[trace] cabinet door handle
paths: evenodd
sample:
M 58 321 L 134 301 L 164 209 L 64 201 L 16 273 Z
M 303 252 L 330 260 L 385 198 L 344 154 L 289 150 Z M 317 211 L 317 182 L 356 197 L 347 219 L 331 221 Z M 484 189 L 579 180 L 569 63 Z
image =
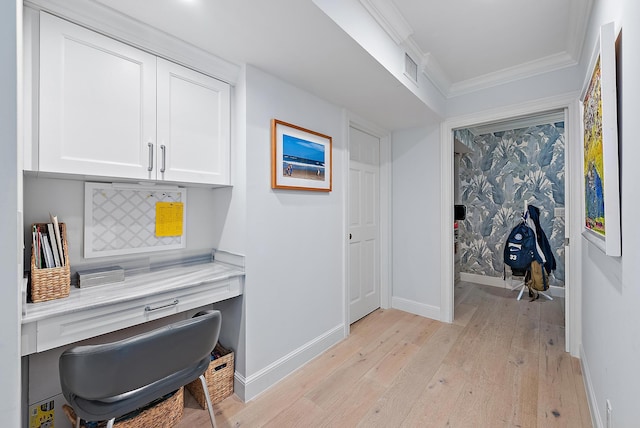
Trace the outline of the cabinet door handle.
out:
M 149 160 L 148 171 L 152 171 L 153 169 L 153 145 L 150 141 L 148 144 L 149 152 Z
M 149 312 L 159 310 L 161 309 L 170 307 L 175 306 L 180 302 L 178 301 L 180 300 L 176 299 L 171 303 L 167 304 L 156 307 L 146 306 L 144 309 L 145 312 Z
M 166 162 L 166 147 L 165 145 L 161 145 L 160 148 L 161 148 L 162 156 L 162 166 L 160 170 L 161 174 L 165 172 Z

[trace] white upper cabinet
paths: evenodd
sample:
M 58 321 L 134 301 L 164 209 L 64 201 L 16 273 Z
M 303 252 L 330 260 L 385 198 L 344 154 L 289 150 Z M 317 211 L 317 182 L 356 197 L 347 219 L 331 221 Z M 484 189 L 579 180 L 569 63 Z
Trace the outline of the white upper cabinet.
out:
M 228 84 L 162 59 L 157 58 L 157 139 L 158 145 L 157 158 L 158 178 L 171 181 L 222 184 L 229 183 L 229 124 L 230 88 Z
M 220 185 L 229 184 L 230 116 L 230 88 L 228 84 L 150 54 L 46 13 L 40 13 L 40 64 L 38 170 L 44 172 L 130 179 L 145 179 Z
M 156 57 L 132 47 L 45 13 L 40 14 L 40 113 L 38 170 L 45 172 L 50 172 L 137 178 L 150 178 L 148 169 L 150 156 L 148 143 L 155 144 L 156 136 Z

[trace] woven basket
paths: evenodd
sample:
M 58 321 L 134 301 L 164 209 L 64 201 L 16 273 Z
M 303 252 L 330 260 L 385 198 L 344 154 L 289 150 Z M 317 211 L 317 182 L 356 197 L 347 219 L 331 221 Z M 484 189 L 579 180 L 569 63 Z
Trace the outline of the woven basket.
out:
M 32 302 L 39 302 L 66 297 L 70 294 L 70 272 L 67 241 L 66 236 L 66 227 L 64 223 L 59 223 L 64 256 L 64 266 L 53 268 L 37 268 L 35 261 L 35 255 L 36 251 L 32 248 L 31 257 L 31 275 L 30 294 Z M 47 224 L 35 224 L 32 226 L 38 226 L 42 229 L 47 231 Z
M 223 347 L 218 343 L 214 350 L 222 357 L 212 360 L 204 375 L 206 380 L 210 397 L 212 404 L 217 404 L 233 393 L 234 369 L 234 352 Z M 196 380 L 186 385 L 187 389 L 192 395 L 203 409 L 207 409 L 206 399 L 204 393 L 200 379 Z
M 183 415 L 184 407 L 184 389 L 182 386 L 170 397 L 150 407 L 143 410 L 138 414 L 132 417 L 125 416 L 115 422 L 114 428 L 129 428 L 174 427 L 179 423 Z M 76 415 L 72 408 L 65 404 L 63 410 L 67 417 L 75 427 Z M 106 427 L 107 421 L 96 424 L 89 424 L 89 427 L 97 426 L 99 428 Z M 81 421 L 80 428 L 87 428 L 85 421 Z

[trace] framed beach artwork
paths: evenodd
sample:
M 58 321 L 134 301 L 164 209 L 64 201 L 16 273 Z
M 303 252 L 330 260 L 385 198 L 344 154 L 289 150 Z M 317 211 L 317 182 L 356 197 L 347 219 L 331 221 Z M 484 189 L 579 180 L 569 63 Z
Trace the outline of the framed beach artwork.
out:
M 582 116 L 583 120 L 584 178 L 585 200 L 583 236 L 607 254 L 611 256 L 621 256 L 620 198 L 619 181 L 617 102 L 616 67 L 616 35 L 615 22 L 601 26 L 599 40 L 592 58 L 589 77 L 587 76 L 582 94 Z
M 271 183 L 273 189 L 286 189 L 330 192 L 332 188 L 332 137 L 275 119 L 272 119 L 271 127 L 272 137 L 272 149 L 271 153 L 272 165 Z

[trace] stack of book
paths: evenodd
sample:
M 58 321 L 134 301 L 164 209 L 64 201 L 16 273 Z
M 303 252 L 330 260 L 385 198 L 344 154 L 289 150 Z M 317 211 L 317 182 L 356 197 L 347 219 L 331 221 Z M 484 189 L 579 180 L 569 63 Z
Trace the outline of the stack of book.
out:
M 40 269 L 47 268 L 63 267 L 65 264 L 65 260 L 60 228 L 56 216 L 51 215 L 51 222 L 45 225 L 34 225 L 32 233 L 33 242 L 32 242 L 35 259 L 35 266 Z
M 27 300 L 34 303 L 70 296 L 70 274 L 69 257 L 66 236 L 66 226 L 63 222 L 59 222 L 55 216 L 51 216 L 51 223 L 37 223 L 32 225 L 32 244 L 30 281 Z

